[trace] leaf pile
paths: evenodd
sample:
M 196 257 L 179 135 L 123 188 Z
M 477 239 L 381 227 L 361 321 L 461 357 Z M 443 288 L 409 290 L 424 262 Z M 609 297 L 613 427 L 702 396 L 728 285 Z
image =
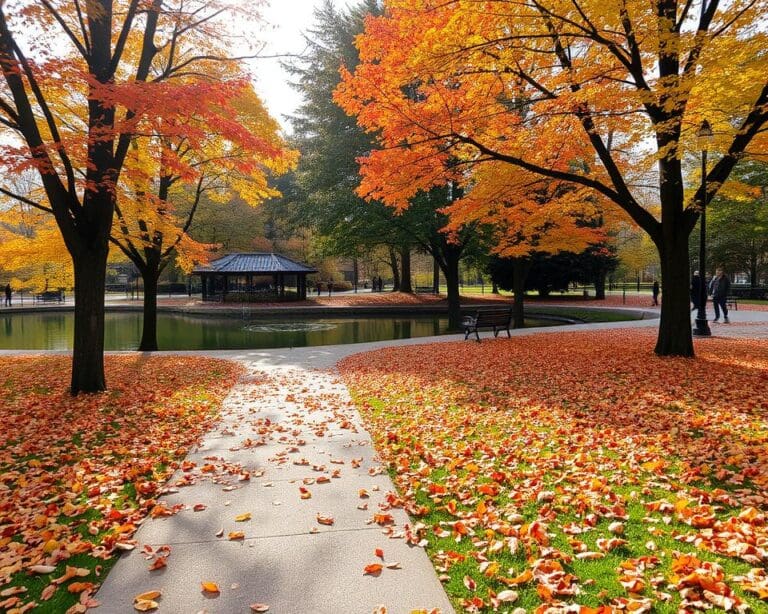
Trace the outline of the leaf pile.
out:
M 234 363 L 193 357 L 165 357 L 107 356 L 106 369 L 109 392 L 71 397 L 68 392 L 69 359 L 61 356 L 0 358 L 0 422 L 4 425 L 0 437 L 0 610 L 21 612 L 50 600 L 42 610 L 81 612 L 97 604 L 90 596 L 98 586 L 100 574 L 112 564 L 114 551 L 133 548 L 131 537 L 141 520 L 155 509 L 155 496 L 194 442 L 216 422 L 220 403 L 240 372 Z
M 651 353 L 654 331 L 617 330 L 594 333 L 557 333 L 506 339 L 391 348 L 347 358 L 339 366 L 407 505 L 428 541 L 428 551 L 452 599 L 466 612 L 512 611 L 516 608 L 538 613 L 693 612 L 702 610 L 761 611 L 768 609 L 768 462 L 768 345 L 763 341 L 711 338 L 697 344 L 697 359 L 659 358 Z

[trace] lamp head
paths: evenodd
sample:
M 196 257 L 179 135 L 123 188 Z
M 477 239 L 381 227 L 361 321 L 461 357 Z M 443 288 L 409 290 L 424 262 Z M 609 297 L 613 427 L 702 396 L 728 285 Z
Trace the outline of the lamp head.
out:
M 696 134 L 699 142 L 699 146 L 701 150 L 706 150 L 708 146 L 712 142 L 714 135 L 713 131 L 710 124 L 707 120 L 704 120 L 698 130 Z

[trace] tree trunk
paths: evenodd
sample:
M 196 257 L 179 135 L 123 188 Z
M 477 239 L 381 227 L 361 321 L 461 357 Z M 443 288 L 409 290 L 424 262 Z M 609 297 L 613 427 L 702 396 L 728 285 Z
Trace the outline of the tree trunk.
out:
M 88 250 L 80 250 L 72 256 L 74 269 L 75 297 L 74 331 L 71 382 L 70 391 L 73 396 L 81 392 L 98 392 L 107 389 L 104 371 L 104 329 L 105 307 L 104 303 L 106 272 L 107 248 L 106 243 L 102 249 Z
M 440 270 L 439 261 L 433 255 L 433 273 L 432 290 L 435 295 L 439 294 L 440 288 Z
M 413 293 L 413 289 L 411 279 L 411 255 L 410 246 L 401 247 L 400 253 L 400 257 L 402 273 L 400 287 L 400 291 L 406 293 Z
M 452 248 L 449 244 L 444 250 L 444 254 L 446 266 L 443 270 L 444 275 L 446 279 L 448 308 L 448 322 L 449 330 L 459 330 L 461 325 L 461 312 L 459 282 L 459 265 L 461 257 L 461 249 Z
M 157 266 L 149 266 L 142 268 L 141 270 L 144 288 L 142 336 L 138 350 L 141 351 L 158 351 L 157 334 L 157 302 L 159 270 Z
M 606 273 L 603 271 L 598 271 L 595 276 L 594 281 L 595 295 L 596 299 L 601 300 L 605 300 L 606 296 L 605 291 Z
M 679 232 L 668 239 L 664 238 L 666 243 L 660 253 L 662 284 L 661 316 L 655 353 L 661 356 L 679 356 L 690 357 L 694 356 L 690 310 L 689 254 L 687 237 L 681 237 Z
M 514 298 L 513 305 L 513 316 L 514 328 L 524 328 L 524 309 L 525 283 L 529 268 L 529 263 L 527 259 L 523 258 L 515 258 L 513 265 L 513 294 Z
M 389 249 L 390 267 L 392 271 L 393 279 L 393 292 L 397 292 L 400 291 L 400 286 L 401 286 L 399 265 L 396 251 L 391 246 Z

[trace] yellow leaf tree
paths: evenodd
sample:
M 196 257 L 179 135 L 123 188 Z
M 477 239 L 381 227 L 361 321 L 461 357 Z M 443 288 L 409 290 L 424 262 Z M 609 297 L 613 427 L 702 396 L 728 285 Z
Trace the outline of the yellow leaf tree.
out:
M 279 125 L 270 116 L 250 86 L 244 83 L 220 96 L 218 103 L 203 114 L 198 110 L 186 117 L 177 117 L 174 121 L 186 124 L 179 137 L 168 133 L 168 129 L 149 138 L 135 138 L 127 158 L 111 240 L 139 270 L 144 282 L 143 329 L 139 349 L 143 351 L 157 350 L 157 286 L 159 275 L 174 258 L 186 272 L 194 265 L 207 260 L 211 246 L 195 241 L 188 233 L 203 196 L 224 206 L 234 197 L 253 206 L 278 193 L 268 185 L 268 176 L 286 171 L 295 162 L 296 154 L 288 149 L 279 134 Z M 209 74 L 212 84 L 219 90 L 219 75 Z

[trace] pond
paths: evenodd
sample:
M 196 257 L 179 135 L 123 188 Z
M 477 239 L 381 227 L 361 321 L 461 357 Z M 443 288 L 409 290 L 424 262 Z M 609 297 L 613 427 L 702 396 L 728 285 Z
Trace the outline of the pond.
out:
M 249 319 L 213 317 L 195 317 L 178 314 L 160 313 L 158 317 L 158 345 L 161 350 L 261 349 L 268 348 L 312 346 L 366 342 L 438 335 L 447 332 L 447 318 L 436 316 L 406 316 L 300 319 L 268 317 Z M 0 314 L 0 349 L 27 349 L 64 350 L 71 349 L 73 333 L 73 314 L 69 312 L 47 312 L 43 313 Z M 122 313 L 106 313 L 105 334 L 105 349 L 110 350 L 136 350 L 140 339 L 142 327 L 142 314 L 138 312 Z M 527 326 L 550 324 L 554 322 L 526 321 Z

